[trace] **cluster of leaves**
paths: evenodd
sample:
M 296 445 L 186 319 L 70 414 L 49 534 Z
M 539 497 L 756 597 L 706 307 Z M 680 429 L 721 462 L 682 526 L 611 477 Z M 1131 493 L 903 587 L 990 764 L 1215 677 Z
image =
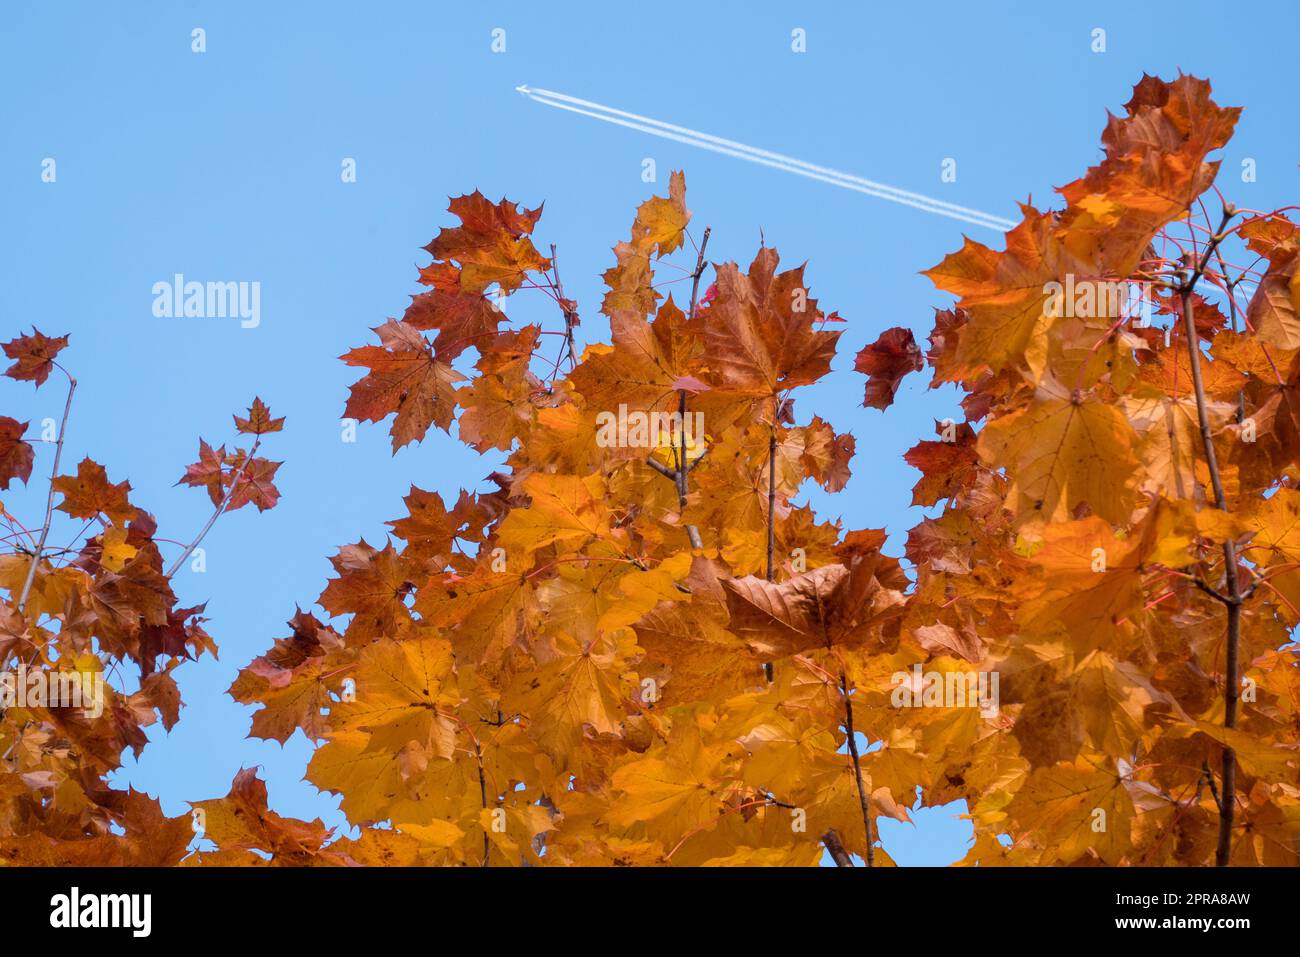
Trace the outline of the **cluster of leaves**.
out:
M 48 337 L 35 330 L 2 346 L 13 363 L 4 375 L 42 387 L 55 369 L 67 375 L 68 391 L 59 431 L 45 435 L 55 450 L 43 522 L 27 524 L 0 506 L 6 552 L 0 556 L 0 669 L 8 680 L 9 695 L 0 704 L 0 865 L 169 865 L 181 862 L 193 837 L 190 816 L 168 817 L 154 798 L 133 789 L 115 789 L 108 781 L 128 750 L 137 758 L 148 741 L 146 729 L 159 721 L 168 732 L 178 722 L 182 701 L 174 674 L 184 662 L 217 650 L 203 626 L 204 605 L 181 607 L 171 582 L 220 514 L 253 502 L 260 510 L 274 506 L 278 494 L 271 482 L 278 464 L 256 456 L 263 434 L 280 430 L 284 419 L 272 419 L 262 400 L 255 400 L 247 418 L 235 417 L 236 432 L 253 437 L 251 449 L 215 452 L 201 442 L 201 461 L 189 467 L 181 482 L 207 487 L 216 507 L 202 531 L 188 544 L 158 537 L 155 517 L 132 503 L 130 482 L 111 483 L 103 466 L 86 457 L 72 474 L 58 474 L 76 382 L 57 360 L 70 337 Z M 0 490 L 30 479 L 36 451 L 25 438 L 29 424 L 0 416 Z M 62 675 L 65 688 L 72 672 L 84 693 L 80 703 L 17 692 L 27 676 Z M 66 548 L 50 545 L 57 510 L 76 530 Z M 180 554 L 165 566 L 160 544 L 180 548 Z
M 1300 280 L 1300 230 L 1282 214 L 1238 210 L 1214 190 L 1223 211 L 1213 219 L 1203 200 L 1219 168 L 1205 157 L 1226 144 L 1240 111 L 1215 106 L 1206 82 L 1185 75 L 1170 84 L 1146 76 L 1102 135 L 1106 159 L 1060 191 L 1066 208 L 1043 213 L 1027 205 L 1000 253 L 971 240 L 926 274 L 959 301 L 938 314 L 924 359 L 933 370 L 932 386 L 957 386 L 967 422 L 941 426 L 949 441 L 921 441 L 905 458 L 922 472 L 913 504 L 945 507 L 910 532 L 906 555 L 917 571 L 902 627 L 945 663 L 1000 673 L 1002 718 L 954 735 L 943 712 L 921 712 L 901 734 L 918 742 L 925 802 L 963 796 L 969 803 L 976 839 L 965 863 L 1295 864 L 1300 846 L 1300 661 L 1291 634 L 1300 620 L 1300 418 Z M 888 406 L 902 376 L 923 365 L 910 331 L 894 328 L 861 353 L 858 367 L 868 373 L 867 405 Z M 1142 291 L 1146 303 L 1092 294 L 1118 282 Z
M 1294 864 L 1300 843 L 1300 663 L 1290 636 L 1300 620 L 1300 278 L 1300 232 L 1284 214 L 1204 206 L 1238 111 L 1215 106 L 1204 80 L 1145 78 L 1103 134 L 1104 160 L 1061 191 L 1065 208 L 1041 213 L 1028 204 L 1001 252 L 970 241 L 927 274 L 958 303 L 939 313 L 925 351 L 906 329 L 890 329 L 858 355 L 869 407 L 887 409 L 909 372 L 932 369 L 931 385 L 959 392 L 966 422 L 946 422 L 905 456 L 921 473 L 913 503 L 935 510 L 909 533 L 905 563 L 884 554 L 882 530 L 846 530 L 795 503 L 805 483 L 844 489 L 855 443 L 818 416 L 797 415 L 794 392 L 828 374 L 842 321 L 810 299 L 803 275 L 763 245 L 748 268 L 705 262 L 710 231 L 691 236 L 682 174 L 641 207 L 605 278 L 610 341 L 577 348 L 578 304 L 565 296 L 553 246 L 545 257 L 531 239 L 541 212 L 474 194 L 455 199 L 409 307 L 343 360 L 367 372 L 352 388 L 345 414 L 390 425 L 394 451 L 437 428 L 506 458 L 484 491 L 462 491 L 454 503 L 413 486 L 386 542 L 342 547 L 319 603 L 328 620 L 299 610 L 286 636 L 240 672 L 230 694 L 256 707 L 252 735 L 283 742 L 298 731 L 318 744 L 306 776 L 341 799 L 353 836 L 275 814 L 254 771 L 241 771 L 227 797 L 195 805 L 214 848 L 186 860 L 217 864 L 780 865 L 890 863 L 874 834 L 880 815 L 906 822 L 910 807 L 966 800 L 976 836 L 964 864 Z M 37 653 L 55 668 L 84 656 L 138 662 L 143 680 L 136 696 L 118 696 L 92 736 L 59 713 L 4 715 L 0 834 L 19 860 L 161 861 L 177 857 L 181 826 L 134 792 L 108 797 L 102 777 L 155 711 L 174 721 L 172 666 L 211 644 L 170 593 L 147 518 L 92 464 L 57 482 L 72 515 L 98 519 L 103 529 L 63 568 L 34 548 L 0 562 L 9 659 Z M 224 506 L 274 504 L 273 463 L 260 463 L 249 453 L 206 447 L 184 478 Z M 1000 707 L 898 707 L 899 676 L 916 667 L 942 679 L 986 672 L 1000 676 Z M 61 341 L 35 336 L 6 345 L 18 377 L 43 381 Z M 554 300 L 557 328 L 511 324 L 502 303 L 528 289 Z M 704 430 L 607 432 L 613 415 L 703 417 Z M 0 419 L 0 457 L 10 478 L 31 474 L 23 424 Z M 279 426 L 258 402 L 238 428 L 257 435 Z M 1101 291 L 1136 283 L 1146 307 Z M 904 686 L 929 705 L 930 680 Z
M 906 329 L 890 329 L 858 355 L 869 407 L 887 408 L 906 374 L 931 365 L 934 385 L 959 388 L 967 422 L 946 424 L 905 456 L 921 473 L 913 504 L 944 507 L 910 531 L 905 566 L 882 553 L 883 531 L 843 529 L 792 503 L 805 481 L 836 491 L 846 484 L 855 444 L 816 415 L 800 422 L 791 393 L 827 374 L 840 333 L 773 249 L 762 247 L 747 270 L 724 262 L 701 297 L 708 229 L 696 247 L 680 173 L 666 196 L 644 202 L 604 281 L 611 340 L 575 351 L 576 304 L 564 296 L 556 263 L 530 240 L 540 212 L 471 194 L 450 203 L 461 225 L 440 232 L 409 310 L 343 359 L 371 371 L 353 387 L 347 414 L 391 424 L 394 449 L 456 422 L 462 442 L 508 454 L 489 491 L 462 492 L 454 504 L 413 486 L 384 546 L 347 545 L 319 602 L 338 628 L 300 610 L 287 637 L 241 672 L 231 694 L 257 706 L 252 734 L 282 742 L 298 730 L 318 743 L 307 779 L 335 794 L 360 836 L 340 840 L 277 818 L 257 836 L 211 832 L 220 862 L 274 863 L 812 865 L 828 850 L 838 865 L 888 863 L 872 826 L 880 814 L 906 822 L 909 807 L 966 800 L 976 834 L 965 864 L 1294 863 L 1300 836 L 1300 685 L 1291 631 L 1300 620 L 1300 421 L 1295 406 L 1300 379 L 1300 236 L 1279 212 L 1208 226 L 1203 202 L 1238 111 L 1216 107 L 1203 80 L 1145 78 L 1104 134 L 1105 160 L 1062 190 L 1065 209 L 1042 213 L 1026 204 L 1001 253 L 971 241 L 928 274 L 959 303 L 939 313 L 925 353 Z M 991 671 L 1001 677 L 1001 708 L 897 707 L 898 675 L 918 665 L 941 678 Z M 703 414 L 704 435 L 651 433 L 650 447 L 601 440 L 598 421 L 613 412 Z M 1119 306 L 1061 310 L 1059 288 L 1136 281 L 1166 331 Z M 528 287 L 555 299 L 563 330 L 509 326 L 500 297 Z M 1264 272 L 1224 260 L 1233 242 L 1268 261 Z M 467 379 L 451 363 L 470 346 L 479 355 Z M 546 334 L 561 339 L 549 370 L 538 350 Z M 660 289 L 689 282 L 685 309 Z M 671 260 L 690 240 L 695 268 Z
M 859 766 L 850 699 L 861 682 L 876 684 L 875 661 L 894 653 L 907 580 L 897 560 L 882 556 L 883 532 L 843 530 L 791 502 L 808 479 L 836 491 L 846 483 L 854 442 L 819 417 L 799 422 L 791 393 L 827 374 L 840 333 L 807 293 L 802 268 L 781 270 L 776 250 L 762 247 L 747 270 L 726 262 L 701 296 L 707 230 L 689 266 L 672 263 L 688 239 L 684 176 L 674 173 L 668 195 L 644 202 L 606 277 L 611 341 L 576 351 L 577 306 L 564 295 L 554 257 L 540 255 L 530 238 L 540 213 L 473 194 L 451 201 L 461 225 L 445 230 L 427 247 L 434 257 L 405 316 L 376 329 L 382 344 L 353 350 L 343 360 L 371 371 L 352 388 L 347 414 L 377 421 L 391 414 L 395 448 L 455 421 L 463 442 L 509 453 L 489 492 L 464 492 L 450 506 L 436 493 L 413 487 L 384 547 L 360 543 L 343 548 L 319 604 L 346 624 L 337 629 L 302 611 L 293 618 L 291 634 L 241 672 L 231 691 L 238 701 L 258 704 L 252 734 L 283 742 L 298 729 L 319 742 L 307 775 L 318 787 L 342 794 L 342 808 L 360 836 L 319 845 L 326 862 L 503 864 L 816 863 L 828 832 L 840 853 L 873 856 L 869 813 L 907 819 L 891 784 Z M 598 418 L 622 407 L 625 414 L 703 415 L 704 433 L 654 432 L 650 443 L 600 441 Z M 504 293 L 534 287 L 554 299 L 563 327 L 548 371 L 540 324 L 511 327 L 492 286 Z M 209 827 L 219 863 L 260 860 L 284 835 L 269 832 L 257 846 Z M 451 362 L 472 344 L 477 374 L 462 383 Z M 671 282 L 691 288 L 682 305 L 659 289 Z

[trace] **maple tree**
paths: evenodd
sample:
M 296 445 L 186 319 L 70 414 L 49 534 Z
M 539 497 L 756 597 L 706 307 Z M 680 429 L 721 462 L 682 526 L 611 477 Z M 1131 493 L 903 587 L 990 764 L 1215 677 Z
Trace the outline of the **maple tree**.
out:
M 49 337 L 36 330 L 2 345 L 13 363 L 3 374 L 41 388 L 57 368 L 67 379 L 67 394 L 57 432 L 44 514 L 37 525 L 0 506 L 6 552 L 0 555 L 0 669 L 5 681 L 0 714 L 0 865 L 173 865 L 183 860 L 194 837 L 190 815 L 166 816 L 157 800 L 132 788 L 113 788 L 108 776 L 120 767 L 127 751 L 138 757 L 148 742 L 146 728 L 159 722 L 169 732 L 179 719 L 182 702 L 175 675 L 183 663 L 217 651 L 204 626 L 204 604 L 182 608 L 171 582 L 220 515 L 252 503 L 261 511 L 274 506 L 278 495 L 272 481 L 278 464 L 257 455 L 263 436 L 283 427 L 256 398 L 246 418 L 235 416 L 236 433 L 252 440 L 249 448 L 213 449 L 201 442 L 200 462 L 190 466 L 180 482 L 207 487 L 214 506 L 210 519 L 189 543 L 158 537 L 155 517 L 133 503 L 129 481 L 111 482 L 104 466 L 86 457 L 71 474 L 60 473 L 77 382 L 58 360 L 70 337 Z M 25 438 L 29 424 L 0 416 L 0 490 L 31 479 L 36 451 Z M 69 545 L 56 547 L 56 512 L 63 513 L 64 530 L 73 529 Z M 180 549 L 170 562 L 163 561 L 162 545 Z
M 958 387 L 966 416 L 905 456 L 921 473 L 913 504 L 943 508 L 910 531 L 904 563 L 883 553 L 882 530 L 845 530 L 792 502 L 807 480 L 836 492 L 847 483 L 855 439 L 795 410 L 795 392 L 828 374 L 843 321 L 808 297 L 802 267 L 781 271 L 776 250 L 762 246 L 748 269 L 722 262 L 701 296 L 709 231 L 691 238 L 683 174 L 673 173 L 668 196 L 645 201 L 604 279 L 611 341 L 577 348 L 578 305 L 564 295 L 554 247 L 544 256 L 531 239 L 541 212 L 471 194 L 450 201 L 459 224 L 437 235 L 409 308 L 343 361 L 370 371 L 352 387 L 345 414 L 390 425 L 394 449 L 455 423 L 462 442 L 507 453 L 489 491 L 463 491 L 453 504 L 413 485 L 387 543 L 344 546 L 319 604 L 338 627 L 300 610 L 287 637 L 241 672 L 230 693 L 257 706 L 252 734 L 282 742 L 299 729 L 318 743 L 307 779 L 335 794 L 359 836 L 292 844 L 292 861 L 451 864 L 813 865 L 827 850 L 838 865 L 890 863 L 876 839 L 875 820 L 964 798 L 976 836 L 963 864 L 1294 863 L 1300 834 L 1300 683 L 1291 631 L 1300 619 L 1296 414 L 1300 236 L 1286 216 L 1224 207 L 1214 223 L 1203 201 L 1239 111 L 1214 105 L 1206 82 L 1182 75 L 1171 84 L 1146 76 L 1104 134 L 1105 160 L 1061 191 L 1066 208 L 1043 213 L 1026 204 L 1001 253 L 971 240 L 927 274 L 958 303 L 938 313 L 927 351 L 903 328 L 889 329 L 857 356 L 869 407 L 887 409 L 906 374 L 931 367 L 932 384 Z M 977 671 L 1004 679 L 996 707 L 899 707 L 901 685 L 929 705 L 938 686 Z M 562 328 L 509 324 L 501 297 L 527 289 L 553 299 Z M 236 839 L 236 853 L 267 852 L 286 837 L 275 825 L 256 845 Z M 1230 243 L 1260 257 L 1246 266 L 1225 260 Z M 619 409 L 619 442 L 597 428 Z
M 1044 213 L 1026 204 L 1001 253 L 970 240 L 926 274 L 958 303 L 938 313 L 923 359 L 933 371 L 932 387 L 955 385 L 967 422 L 942 425 L 946 440 L 920 442 L 906 457 L 922 474 L 912 501 L 944 509 L 910 531 L 906 553 L 917 573 L 901 629 L 941 660 L 1000 674 L 1001 716 L 956 735 L 943 712 L 919 712 L 911 728 L 926 763 L 919 785 L 968 801 L 976 839 L 964 864 L 1294 864 L 1300 845 L 1300 664 L 1291 635 L 1299 620 L 1293 518 L 1300 504 L 1295 417 L 1300 296 L 1295 270 L 1300 234 L 1285 213 L 1238 209 L 1213 185 L 1220 164 L 1206 157 L 1227 143 L 1240 111 L 1215 105 L 1207 82 L 1183 75 L 1170 84 L 1146 75 L 1102 135 L 1106 159 L 1060 191 L 1067 206 Z M 891 329 L 859 354 L 869 405 L 888 406 L 901 378 L 924 364 L 909 330 Z
M 1300 662 L 1291 636 L 1300 619 L 1300 278 L 1300 233 L 1287 212 L 1234 207 L 1214 183 L 1239 111 L 1217 106 L 1206 81 L 1183 75 L 1170 82 L 1145 76 L 1103 133 L 1104 160 L 1059 190 L 1064 208 L 1042 212 L 1027 203 L 1000 251 L 969 240 L 926 274 L 957 302 L 937 312 L 926 349 L 907 328 L 889 328 L 856 355 L 866 406 L 886 413 L 913 372 L 958 395 L 965 422 L 945 421 L 904 456 L 920 472 L 912 504 L 932 511 L 909 531 L 903 557 L 886 555 L 883 529 L 846 529 L 796 502 L 807 482 L 836 493 L 847 486 L 856 441 L 795 402 L 830 371 L 844 321 L 811 298 L 804 275 L 763 243 L 748 267 L 706 260 L 710 231 L 690 232 L 683 174 L 640 207 L 604 278 L 609 341 L 579 344 L 580 305 L 564 293 L 556 249 L 533 242 L 541 211 L 473 194 L 455 198 L 408 307 L 341 359 L 359 370 L 344 415 L 388 424 L 394 451 L 439 429 L 505 464 L 453 502 L 413 485 L 384 543 L 343 546 L 315 612 L 297 610 L 284 637 L 240 671 L 229 693 L 254 708 L 251 735 L 283 743 L 300 731 L 316 745 L 306 778 L 340 798 L 350 833 L 276 814 L 254 769 L 240 771 L 227 796 L 195 803 L 207 849 L 184 856 L 190 818 L 166 819 L 146 796 L 108 791 L 102 776 L 156 712 L 175 720 L 173 667 L 211 645 L 189 609 L 176 610 L 147 519 L 93 462 L 52 482 L 70 516 L 100 521 L 101 530 L 62 568 L 43 555 L 48 526 L 0 564 L 9 659 L 39 652 L 56 668 L 85 652 L 140 665 L 141 689 L 84 732 L 55 711 L 4 714 L 9 766 L 0 782 L 0 847 L 17 860 L 258 865 L 816 865 L 889 865 L 876 822 L 964 800 L 975 836 L 962 865 L 1295 864 L 1300 844 Z M 280 426 L 258 401 L 236 429 L 257 436 L 249 452 L 206 445 L 181 481 L 206 488 L 216 508 L 275 505 L 274 464 L 255 458 L 261 435 Z M 34 334 L 6 345 L 12 376 L 43 383 L 65 341 Z M 31 476 L 25 423 L 0 419 L 4 482 Z M 506 308 L 525 294 L 552 302 L 554 321 L 512 324 Z

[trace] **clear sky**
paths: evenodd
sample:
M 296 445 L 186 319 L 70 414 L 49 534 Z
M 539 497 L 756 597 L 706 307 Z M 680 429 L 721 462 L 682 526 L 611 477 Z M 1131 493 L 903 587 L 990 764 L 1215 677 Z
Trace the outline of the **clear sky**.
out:
M 970 235 L 999 246 L 999 233 L 539 105 L 514 91 L 525 83 L 658 118 L 1010 218 L 1019 199 L 1051 204 L 1053 190 L 1097 160 L 1106 111 L 1119 112 L 1142 72 L 1210 76 L 1219 102 L 1247 107 L 1220 177 L 1238 204 L 1267 209 L 1300 198 L 1294 54 L 1300 6 L 1291 2 L 1217 3 L 609 3 L 80 2 L 54 1 L 0 5 L 1 338 L 31 327 L 73 336 L 64 361 L 80 379 L 65 461 L 94 456 L 160 520 L 160 536 L 189 540 L 211 508 L 202 491 L 173 486 L 203 438 L 220 443 L 255 393 L 289 421 L 266 451 L 280 460 L 281 505 L 260 517 L 250 507 L 222 520 L 207 540 L 207 573 L 180 572 L 175 588 L 186 605 L 205 601 L 222 657 L 182 667 L 183 719 L 118 776 L 180 813 L 188 801 L 222 795 L 241 766 L 261 765 L 276 811 L 342 823 L 336 800 L 300 781 L 311 749 L 299 734 L 285 746 L 246 738 L 251 712 L 224 695 L 237 669 L 285 633 L 296 603 L 311 608 L 329 573 L 328 555 L 361 537 L 380 543 L 411 482 L 453 497 L 497 467 L 441 432 L 391 458 L 385 427 L 362 425 L 356 444 L 342 443 L 339 418 L 353 373 L 335 358 L 405 307 L 426 242 L 446 223 L 446 197 L 473 190 L 545 207 L 537 239 L 559 246 L 566 292 L 578 300 L 587 339 L 604 338 L 600 278 L 640 201 L 683 167 L 696 230 L 711 224 L 710 259 L 750 261 L 762 232 L 790 265 L 806 260 L 813 295 L 849 320 L 833 375 L 796 401 L 801 418 L 817 413 L 858 437 L 853 480 L 839 496 L 813 495 L 818 511 L 851 527 L 887 527 L 895 553 L 924 512 L 908 506 L 916 474 L 900 455 L 956 410 L 952 392 L 930 392 L 913 376 L 888 414 L 860 408 L 864 379 L 851 371 L 853 353 L 891 325 L 910 326 L 922 341 L 943 297 L 919 274 Z M 261 282 L 261 322 L 154 317 L 152 286 L 179 273 L 196 280 Z M 916 814 L 916 826 L 882 822 L 885 848 L 902 864 L 943 864 L 963 855 L 968 832 L 957 806 Z M 0 413 L 38 422 L 61 412 L 62 391 L 0 380 Z M 54 446 L 39 446 L 32 490 L 4 493 L 5 506 L 37 525 Z M 642 183 L 643 159 L 655 159 L 660 182 Z M 206 53 L 191 52 L 193 29 L 206 30 Z M 1257 182 L 1240 183 L 1244 159 L 1255 160 Z M 356 183 L 341 182 L 343 159 L 355 159 Z M 956 182 L 940 182 L 944 159 L 956 160 Z M 806 53 L 791 51 L 794 29 L 806 31 Z M 493 29 L 505 30 L 505 52 L 492 52 Z M 42 182 L 44 159 L 55 159 L 56 181 Z M 1105 52 L 1093 52 L 1095 28 L 1105 29 Z

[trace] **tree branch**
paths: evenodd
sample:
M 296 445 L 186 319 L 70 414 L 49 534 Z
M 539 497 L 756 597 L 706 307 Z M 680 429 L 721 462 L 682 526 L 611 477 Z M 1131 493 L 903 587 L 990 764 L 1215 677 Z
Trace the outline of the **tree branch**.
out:
M 822 834 L 822 841 L 838 867 L 853 867 L 854 865 L 839 836 L 833 828 Z
M 557 370 L 560 363 L 568 359 L 572 370 L 575 353 L 573 331 L 575 317 L 574 312 L 566 303 L 568 302 L 564 294 L 559 272 L 556 245 L 551 243 L 550 248 L 552 272 L 556 289 L 556 295 L 559 299 L 565 322 L 565 345 L 566 351 L 557 362 Z
M 55 494 L 53 480 L 58 476 L 60 463 L 73 396 L 77 385 L 77 380 L 59 366 L 69 380 L 69 387 L 59 431 L 47 498 L 44 522 L 39 539 L 36 544 L 23 588 L 16 608 L 20 613 L 24 610 L 52 524 L 53 499 Z
M 488 807 L 487 787 L 481 747 L 480 743 L 475 736 L 474 743 L 481 797 L 482 808 L 486 811 Z M 483 833 L 483 859 L 481 867 L 488 867 L 490 863 L 490 836 L 485 826 Z
M 679 498 L 679 507 L 684 512 L 686 506 L 688 491 L 688 476 L 694 465 L 688 463 L 686 438 L 687 393 L 685 389 L 679 389 L 679 444 L 680 450 L 676 471 L 673 477 L 677 487 Z M 705 229 L 698 251 L 696 267 L 692 276 L 692 289 L 687 318 L 694 319 L 697 307 L 699 282 L 705 267 L 705 253 L 711 232 L 711 225 Z M 697 526 L 687 523 L 686 530 L 692 549 L 700 549 L 704 546 Z
M 1199 265 L 1192 269 L 1192 260 L 1188 259 L 1188 273 L 1179 288 L 1192 377 L 1204 454 L 1211 481 L 1216 507 L 1227 513 L 1228 508 L 1214 446 L 1200 363 L 1199 337 L 1195 325 L 1191 295 L 1209 259 L 1223 238 L 1223 229 L 1233 213 L 1231 207 L 1225 207 L 1223 220 L 1217 233 L 1210 241 Z M 1240 627 L 1242 600 L 1234 541 L 1228 538 L 1223 544 L 1227 598 L 1226 602 L 1227 622 L 1224 699 L 1225 703 L 1224 729 L 1231 730 L 1236 728 L 1238 703 Z M 1225 744 L 1222 751 L 1221 777 L 1222 783 L 1216 861 L 1216 866 L 1225 867 L 1230 862 L 1235 810 L 1235 751 Z
M 1224 595 L 1204 582 L 1204 581 L 1192 575 L 1191 580 L 1194 586 L 1209 596 L 1225 605 L 1229 605 L 1233 604 L 1233 599 Z
M 840 674 L 841 690 L 844 698 L 848 749 L 852 759 L 864 828 L 866 841 L 865 863 L 868 868 L 874 866 L 874 841 L 870 814 L 869 801 L 865 788 L 855 734 L 853 710 L 845 673 L 842 669 Z
M 657 472 L 676 483 L 678 474 L 676 470 L 667 467 L 651 456 L 646 460 L 648 465 Z
M 777 445 L 776 424 L 776 408 L 778 400 L 774 396 L 773 403 L 773 421 L 770 428 L 769 447 L 769 463 L 768 475 L 769 481 L 767 519 L 766 576 L 769 582 L 774 580 L 775 519 L 774 514 L 776 491 L 776 465 L 775 461 Z
M 769 485 L 768 494 L 766 560 L 766 580 L 770 582 L 774 580 L 775 525 L 776 469 L 776 453 L 777 445 L 776 422 L 780 399 L 773 395 L 773 418 L 770 426 L 768 476 Z M 765 675 L 769 683 L 774 680 L 774 668 L 772 662 L 764 662 L 763 667 Z
M 229 488 L 223 498 L 199 533 L 183 551 L 164 574 L 169 580 L 179 569 L 198 546 L 225 510 L 233 496 L 240 479 L 259 448 L 261 439 L 260 435 L 255 438 L 249 452 L 236 472 Z
M 692 289 L 689 309 L 687 315 L 689 320 L 694 320 L 697 303 L 699 282 L 705 267 L 705 252 L 711 232 L 711 226 L 706 226 L 698 252 L 696 267 L 692 275 Z

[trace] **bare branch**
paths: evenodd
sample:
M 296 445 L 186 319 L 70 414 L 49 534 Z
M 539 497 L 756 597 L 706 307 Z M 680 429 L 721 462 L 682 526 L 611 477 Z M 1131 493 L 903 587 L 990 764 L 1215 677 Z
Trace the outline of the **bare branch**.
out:
M 557 362 L 557 370 L 559 364 L 569 359 L 571 370 L 576 356 L 573 332 L 576 316 L 572 308 L 565 304 L 569 302 L 564 295 L 563 288 L 558 268 L 557 250 L 555 244 L 550 244 L 552 274 L 555 286 L 557 299 L 559 299 L 565 322 L 565 347 L 566 351 Z
M 854 865 L 839 836 L 833 828 L 822 834 L 822 841 L 838 867 L 853 867 Z
M 874 866 L 874 842 L 868 797 L 865 787 L 861 767 L 860 756 L 856 742 L 852 703 L 845 672 L 840 672 L 841 691 L 844 699 L 846 720 L 847 744 L 854 770 L 859 801 L 865 831 L 866 845 L 865 863 L 868 868 Z
M 692 289 L 688 313 L 688 319 L 694 319 L 697 305 L 699 282 L 705 268 L 705 252 L 711 232 L 711 226 L 706 226 L 698 252 L 696 267 L 692 275 Z
M 226 509 L 235 491 L 244 472 L 259 448 L 261 439 L 260 434 L 255 440 L 249 452 L 235 473 L 230 486 L 222 500 L 197 535 L 177 558 L 165 573 L 166 577 L 170 579 L 190 556 Z
M 55 493 L 53 481 L 59 474 L 60 462 L 65 440 L 67 424 L 73 397 L 77 384 L 77 380 L 58 366 L 69 379 L 69 386 L 63 414 L 60 426 L 51 474 L 44 521 L 39 539 L 36 544 L 26 578 L 16 609 L 21 613 L 28 599 L 51 527 L 52 522 L 53 500 Z
M 677 470 L 668 468 L 652 456 L 645 460 L 650 467 L 675 483 L 677 483 L 678 478 L 678 474 Z
M 1227 513 L 1228 507 L 1213 441 L 1201 369 L 1201 355 L 1193 311 L 1192 293 L 1209 260 L 1224 237 L 1224 228 L 1235 211 L 1225 206 L 1222 222 L 1216 235 L 1210 240 L 1199 264 L 1193 270 L 1190 255 L 1187 260 L 1186 274 L 1179 289 L 1192 378 L 1204 455 L 1211 480 L 1216 507 Z M 1227 598 L 1227 625 L 1224 698 L 1225 704 L 1224 729 L 1231 730 L 1236 727 L 1238 703 L 1240 626 L 1242 599 L 1234 541 L 1228 538 L 1223 544 Z M 1231 859 L 1232 831 L 1234 825 L 1236 764 L 1234 750 L 1226 744 L 1222 750 L 1221 778 L 1222 786 L 1219 802 L 1219 830 L 1216 851 L 1216 866 L 1226 867 Z

